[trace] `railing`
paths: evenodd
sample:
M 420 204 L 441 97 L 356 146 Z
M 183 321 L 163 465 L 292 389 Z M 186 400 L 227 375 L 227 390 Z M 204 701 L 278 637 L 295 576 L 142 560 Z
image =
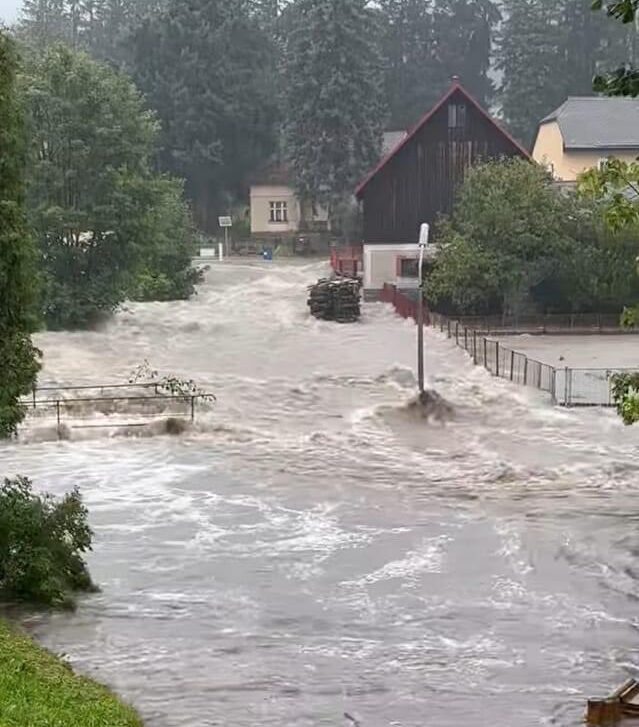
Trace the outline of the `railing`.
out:
M 27 407 L 31 417 L 49 417 L 54 418 L 59 436 L 64 423 L 72 423 L 73 428 L 104 428 L 141 427 L 147 425 L 158 415 L 171 415 L 175 418 L 187 418 L 194 423 L 198 404 L 205 401 L 210 401 L 215 398 L 210 394 L 202 392 L 168 393 L 162 391 L 161 383 L 149 383 L 91 385 L 75 386 L 45 386 L 34 388 L 31 396 L 21 402 Z M 96 422 L 96 416 L 112 417 L 106 421 Z M 114 415 L 124 415 L 128 420 L 114 419 Z M 137 414 L 137 418 L 134 422 L 129 419 Z
M 529 357 L 521 352 L 504 345 L 501 341 L 489 337 L 482 331 L 472 328 L 457 320 L 453 320 L 436 313 L 430 313 L 431 324 L 452 339 L 471 356 L 475 364 L 483 366 L 494 375 L 524 386 L 535 388 L 550 394 L 552 400 L 562 406 L 573 407 L 595 406 L 604 407 L 613 406 L 611 379 L 616 375 L 636 370 L 623 368 L 575 368 L 569 367 L 557 368 Z
M 330 259 L 331 267 L 337 275 L 356 277 L 360 274 L 363 268 L 363 249 L 361 245 L 352 245 L 354 246 L 334 247 L 331 248 Z
M 406 319 L 411 318 L 417 321 L 418 290 L 408 292 L 400 291 L 394 285 L 388 284 L 384 284 L 380 296 L 380 301 L 390 303 L 394 306 L 397 313 Z M 428 314 L 425 310 L 425 322 L 428 323 Z
M 517 316 L 464 316 L 456 319 L 463 325 L 486 334 L 493 333 L 532 333 L 536 334 L 557 333 L 568 334 L 575 333 L 579 334 L 588 333 L 636 333 L 636 329 L 625 329 L 620 326 L 621 313 L 602 314 L 598 313 L 529 315 Z

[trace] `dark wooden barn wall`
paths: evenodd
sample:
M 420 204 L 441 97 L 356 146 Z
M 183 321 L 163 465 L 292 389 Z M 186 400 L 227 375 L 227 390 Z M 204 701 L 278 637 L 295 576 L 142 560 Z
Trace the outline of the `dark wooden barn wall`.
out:
M 433 224 L 441 213 L 449 213 L 452 209 L 456 192 L 470 166 L 484 160 L 522 155 L 519 149 L 460 93 L 454 93 L 425 125 L 386 165 L 367 185 L 363 193 L 364 239 L 365 243 L 408 243 L 417 242 L 420 224 L 426 222 Z M 466 119 L 463 128 L 450 129 L 448 107 L 462 103 L 466 109 Z

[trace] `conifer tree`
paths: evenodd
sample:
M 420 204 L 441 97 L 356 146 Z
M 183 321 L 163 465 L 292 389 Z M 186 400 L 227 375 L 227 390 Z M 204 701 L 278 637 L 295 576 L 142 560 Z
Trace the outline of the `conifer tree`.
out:
M 374 14 L 366 0 L 298 0 L 285 47 L 285 78 L 286 150 L 291 163 L 297 189 L 302 199 L 327 206 L 330 213 L 352 192 L 358 180 L 378 159 L 385 114 L 383 99 L 381 57 L 379 51 L 379 33 Z
M 0 438 L 13 433 L 25 412 L 18 399 L 29 392 L 35 383 L 38 367 L 38 353 L 31 343 L 29 332 L 33 324 L 32 316 L 35 281 L 32 244 L 27 229 L 24 207 L 24 171 L 25 153 L 21 108 L 16 96 L 16 77 L 18 61 L 13 41 L 4 33 L 0 33 L 0 159 L 1 163 L 0 184 Z

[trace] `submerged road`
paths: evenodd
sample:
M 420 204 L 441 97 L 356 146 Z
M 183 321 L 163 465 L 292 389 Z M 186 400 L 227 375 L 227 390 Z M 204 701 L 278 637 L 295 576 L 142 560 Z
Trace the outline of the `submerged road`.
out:
M 639 428 L 625 429 L 611 412 L 556 410 L 544 396 L 492 378 L 437 332 L 426 332 L 426 369 L 430 384 L 457 406 L 457 418 L 444 426 L 413 420 L 406 404 L 414 393 L 414 328 L 381 304 L 365 305 L 361 323 L 344 327 L 308 317 L 304 289 L 326 270 L 318 263 L 253 264 L 229 262 L 212 268 L 197 297 L 189 302 L 130 305 L 103 332 L 42 333 L 36 340 L 45 353 L 43 380 L 74 384 L 124 380 L 145 359 L 162 372 L 195 378 L 218 396 L 218 405 L 199 419 L 197 430 L 182 438 L 111 438 L 94 430 L 71 441 L 10 445 L 0 449 L 3 473 L 31 475 L 39 487 L 58 494 L 77 484 L 85 495 L 97 537 L 89 566 L 104 591 L 83 601 L 77 613 L 39 617 L 29 623 L 44 644 L 66 654 L 75 666 L 108 683 L 139 708 L 150 727 L 307 727 L 347 725 L 346 711 L 366 727 L 420 727 L 581 725 L 586 697 L 608 692 L 638 664 Z

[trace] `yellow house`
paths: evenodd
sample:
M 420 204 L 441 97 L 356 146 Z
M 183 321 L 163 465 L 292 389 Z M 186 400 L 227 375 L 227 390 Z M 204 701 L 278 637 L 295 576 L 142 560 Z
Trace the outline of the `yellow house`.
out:
M 614 157 L 627 161 L 635 161 L 639 156 L 639 99 L 598 97 L 569 97 L 560 107 L 541 121 L 539 125 L 532 155 L 537 162 L 548 168 L 558 182 L 575 182 L 580 173 L 599 164 L 603 160 Z

